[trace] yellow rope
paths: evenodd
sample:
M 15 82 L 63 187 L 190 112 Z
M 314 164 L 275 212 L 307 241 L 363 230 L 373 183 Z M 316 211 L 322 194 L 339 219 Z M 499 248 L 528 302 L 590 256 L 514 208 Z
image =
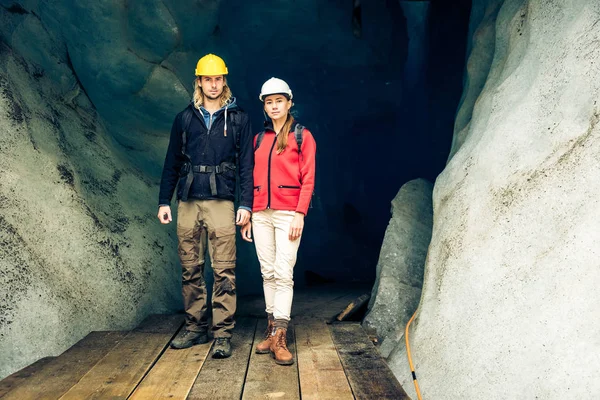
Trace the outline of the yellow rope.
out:
M 416 310 L 410 319 L 406 326 L 405 331 L 405 340 L 408 360 L 412 375 L 415 388 L 417 394 L 418 400 L 422 400 L 422 399 L 417 379 L 414 367 L 412 360 L 410 349 L 409 338 L 409 327 L 418 312 Z

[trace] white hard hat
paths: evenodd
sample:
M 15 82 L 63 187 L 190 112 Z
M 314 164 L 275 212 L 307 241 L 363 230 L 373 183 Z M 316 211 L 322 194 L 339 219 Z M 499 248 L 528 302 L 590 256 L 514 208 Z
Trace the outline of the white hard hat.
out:
M 264 101 L 264 97 L 274 94 L 283 94 L 287 96 L 290 101 L 293 97 L 292 92 L 288 84 L 284 81 L 278 78 L 272 77 L 263 84 L 261 90 L 259 97 L 260 101 Z

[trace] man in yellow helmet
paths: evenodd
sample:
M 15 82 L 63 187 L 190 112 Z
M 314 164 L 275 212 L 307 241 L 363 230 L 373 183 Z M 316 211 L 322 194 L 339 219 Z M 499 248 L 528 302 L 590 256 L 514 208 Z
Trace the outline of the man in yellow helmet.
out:
M 225 358 L 231 355 L 230 339 L 234 325 L 236 303 L 235 265 L 236 261 L 235 224 L 242 226 L 249 222 L 253 200 L 253 158 L 252 133 L 248 116 L 237 105 L 226 80 L 227 68 L 223 60 L 216 55 L 208 54 L 199 60 L 196 67 L 193 100 L 188 107 L 177 115 L 172 127 L 169 145 L 164 164 L 160 188 L 158 218 L 164 225 L 172 221 L 170 202 L 177 184 L 178 211 L 177 232 L 179 243 L 178 250 L 183 272 L 182 289 L 186 319 L 185 327 L 171 343 L 171 347 L 179 349 L 209 341 L 208 329 L 207 292 L 204 277 L 204 264 L 207 241 L 209 246 L 214 278 L 212 305 L 212 333 L 215 339 L 212 357 Z M 240 192 L 239 208 L 236 215 L 233 203 L 236 185 L 236 171 L 239 176 Z

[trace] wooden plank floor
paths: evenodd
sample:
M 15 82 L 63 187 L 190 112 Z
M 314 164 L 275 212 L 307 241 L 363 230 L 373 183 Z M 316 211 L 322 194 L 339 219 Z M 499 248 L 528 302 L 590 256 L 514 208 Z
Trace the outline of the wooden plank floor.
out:
M 43 371 L 46 365 L 54 360 L 54 357 L 45 357 L 19 371 L 16 372 L 0 381 L 0 398 L 10 398 L 12 392 L 21 387 L 29 385 L 29 381 L 35 379 L 36 374 L 40 373 L 40 371 Z
M 327 325 L 315 320 L 306 319 L 295 327 L 297 351 L 297 358 L 302 399 L 307 400 L 322 400 L 337 399 L 342 400 L 353 399 L 352 391 L 344 371 Z
M 198 376 L 189 394 L 188 399 L 193 400 L 207 400 L 218 399 L 227 400 L 240 399 L 243 391 L 247 368 L 253 346 L 254 336 L 257 323 L 256 318 L 248 317 L 242 317 L 238 319 L 232 339 L 232 356 L 227 359 L 218 359 L 208 358 Z
M 297 363 L 287 366 L 278 366 L 273 360 L 270 354 L 257 354 L 253 351 L 250 360 L 242 399 L 247 400 L 268 399 L 277 398 L 295 400 L 300 400 L 300 395 L 298 377 L 298 368 Z M 292 354 L 296 354 L 294 335 L 294 326 L 290 325 L 287 331 L 287 335 L 288 347 Z M 258 325 L 254 339 L 255 345 L 264 339 L 264 328 L 267 324 L 266 320 L 261 320 Z
M 55 399 L 60 397 L 73 386 L 125 336 L 125 332 L 92 332 L 60 356 L 51 360 L 38 371 L 29 379 L 6 394 L 3 398 L 19 400 Z
M 156 315 L 148 317 L 134 330 L 127 332 L 93 332 L 58 357 L 44 358 L 0 381 L 0 399 L 190 399 L 194 400 L 213 399 L 309 399 L 409 399 L 360 325 L 354 322 L 328 324 L 349 303 L 365 292 L 365 287 L 356 287 L 314 288 L 295 294 L 293 316 L 288 332 L 288 347 L 296 359 L 292 366 L 278 366 L 269 354 L 256 354 L 253 347 L 264 338 L 266 321 L 263 317 L 264 304 L 259 296 L 239 299 L 238 316 L 232 342 L 233 356 L 227 359 L 214 359 L 210 357 L 212 342 L 181 350 L 170 349 L 168 344 L 182 326 L 183 315 Z
M 333 339 L 336 344 L 340 358 L 356 399 L 360 400 L 381 399 L 397 400 L 410 399 L 408 397 L 379 353 L 362 328 L 359 323 L 340 323 L 330 325 Z
M 135 400 L 142 399 L 160 399 L 164 398 L 185 399 L 198 374 L 203 366 L 212 345 L 212 341 L 208 343 L 199 345 L 184 349 L 179 350 L 168 348 L 152 368 L 148 374 L 142 381 L 130 398 Z
M 147 319 L 143 324 L 129 333 L 108 353 L 81 378 L 79 382 L 69 389 L 60 399 L 69 400 L 92 399 L 127 399 L 140 381 L 150 369 L 159 357 L 184 320 L 181 315 L 172 315 Z

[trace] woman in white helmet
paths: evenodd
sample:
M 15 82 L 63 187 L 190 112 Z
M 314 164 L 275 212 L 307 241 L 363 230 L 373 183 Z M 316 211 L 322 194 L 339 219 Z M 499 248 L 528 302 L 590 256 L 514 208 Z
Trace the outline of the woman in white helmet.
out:
M 272 77 L 263 84 L 259 98 L 264 104 L 264 110 L 269 120 L 265 124 L 265 130 L 255 136 L 254 196 L 252 221 L 242 228 L 242 236 L 244 240 L 251 241 L 251 227 L 254 234 L 257 254 L 260 262 L 268 322 L 265 338 L 256 348 L 256 353 L 272 353 L 277 363 L 284 365 L 293 364 L 294 358 L 287 348 L 286 335 L 291 310 L 293 294 L 293 271 L 304 225 L 304 219 L 309 207 L 314 188 L 316 144 L 311 132 L 296 122 L 290 113 L 293 95 L 291 89 L 285 81 Z

